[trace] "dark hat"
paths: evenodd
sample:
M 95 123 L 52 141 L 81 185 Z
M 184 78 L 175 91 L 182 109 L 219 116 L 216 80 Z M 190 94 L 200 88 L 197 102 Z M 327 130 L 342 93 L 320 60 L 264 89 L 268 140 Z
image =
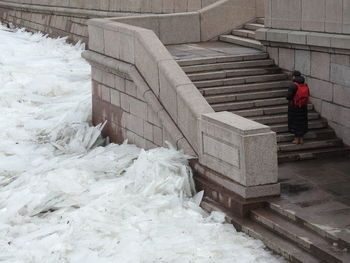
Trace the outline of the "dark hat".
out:
M 292 76 L 296 77 L 301 76 L 301 72 L 296 70 L 294 71 L 293 72 Z

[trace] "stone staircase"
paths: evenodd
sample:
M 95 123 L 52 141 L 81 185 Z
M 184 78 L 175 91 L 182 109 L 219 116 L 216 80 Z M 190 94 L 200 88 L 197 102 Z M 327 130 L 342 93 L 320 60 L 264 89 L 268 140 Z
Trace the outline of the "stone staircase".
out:
M 237 230 L 244 232 L 250 236 L 262 240 L 266 246 L 275 252 L 283 256 L 291 262 L 306 263 L 326 262 L 339 263 L 345 263 L 350 262 L 350 256 L 349 252 L 350 247 L 350 243 L 344 240 L 339 239 L 325 231 L 322 226 L 312 225 L 303 221 L 294 214 L 282 209 L 271 202 L 268 203 L 266 208 L 261 208 L 252 210 L 249 218 L 240 218 L 236 216 L 231 212 L 214 201 L 207 198 L 202 201 L 202 207 L 208 211 L 221 211 L 225 213 L 227 221 L 233 224 Z
M 258 49 L 262 50 L 264 46 L 262 45 L 260 41 L 256 40 L 255 39 L 255 31 L 261 28 L 264 28 L 264 18 L 258 18 L 253 22 L 247 23 L 241 28 L 232 30 L 231 34 L 229 35 L 222 35 L 219 37 L 220 41 L 226 42 L 230 43 L 244 46 Z
M 228 56 L 205 58 L 177 60 L 184 71 L 193 82 L 215 111 L 228 111 L 269 126 L 277 133 L 278 151 L 278 156 L 279 162 L 301 160 L 333 155 L 343 155 L 349 153 L 349 148 L 344 146 L 341 139 L 337 138 L 333 130 L 327 125 L 327 121 L 320 116 L 314 109 L 312 104 L 308 104 L 309 112 L 309 127 L 310 131 L 306 134 L 304 144 L 300 145 L 295 145 L 290 142 L 293 140 L 293 135 L 288 133 L 287 120 L 287 111 L 288 107 L 286 97 L 289 81 L 287 75 L 280 70 L 274 63 L 267 53 L 262 52 L 257 54 Z

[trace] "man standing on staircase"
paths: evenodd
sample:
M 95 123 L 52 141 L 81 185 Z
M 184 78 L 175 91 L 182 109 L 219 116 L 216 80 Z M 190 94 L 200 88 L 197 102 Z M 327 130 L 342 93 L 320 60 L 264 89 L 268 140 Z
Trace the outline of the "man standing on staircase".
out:
M 293 82 L 289 86 L 287 97 L 288 102 L 289 100 L 288 111 L 288 131 L 295 135 L 295 139 L 291 142 L 294 144 L 303 144 L 303 138 L 305 134 L 308 130 L 308 103 L 309 91 L 308 86 L 304 78 L 299 71 L 293 71 Z

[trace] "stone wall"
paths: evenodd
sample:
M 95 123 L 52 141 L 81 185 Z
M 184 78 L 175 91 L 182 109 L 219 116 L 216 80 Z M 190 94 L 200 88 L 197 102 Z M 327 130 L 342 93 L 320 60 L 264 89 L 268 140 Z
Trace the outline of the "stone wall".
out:
M 74 42 L 81 41 L 87 43 L 88 35 L 88 31 L 86 23 L 87 19 L 81 17 L 69 15 L 56 15 L 45 13 L 36 13 L 29 11 L 15 10 L 11 10 L 4 8 L 0 8 L 0 21 L 6 23 L 10 23 L 17 27 L 25 27 L 27 31 L 35 32 L 39 31 L 48 34 L 52 37 L 68 37 L 69 42 Z
M 85 52 L 84 57 L 89 60 L 92 66 L 92 87 L 93 109 L 93 124 L 96 125 L 107 121 L 103 134 L 104 136 L 108 136 L 112 142 L 121 143 L 127 138 L 129 143 L 135 144 L 145 149 L 149 149 L 162 146 L 166 146 L 168 142 L 175 147 L 183 149 L 188 154 L 195 155 L 195 152 L 185 139 L 181 132 L 166 112 L 159 101 L 138 72 L 135 67 L 121 61 L 109 59 L 101 55 L 93 54 Z
M 346 144 L 350 145 L 350 32 L 350 0 L 267 0 L 265 25 L 268 29 L 262 29 L 257 32 L 256 38 L 262 41 L 270 55 L 280 67 L 288 71 L 299 70 L 306 76 L 310 87 L 312 102 L 319 113 L 328 120 L 330 126 L 335 129 L 336 133 Z
M 121 12 L 144 13 L 167 13 L 188 12 L 198 10 L 219 0 L 61 0 L 57 1 L 49 0 L 7 0 L 5 1 L 0 1 L 3 4 L 9 3 L 18 4 L 17 7 L 26 7 L 25 5 L 30 8 L 30 6 L 35 7 L 48 7 L 52 9 L 55 7 L 74 9 L 94 10 L 110 12 Z
M 6 23 L 10 23 L 17 27 L 25 27 L 28 31 L 35 32 L 40 31 L 54 37 L 68 37 L 69 41 L 74 43 L 80 41 L 87 43 L 88 39 L 87 20 L 92 18 L 103 17 L 120 17 L 141 15 L 139 13 L 159 13 L 157 14 L 169 13 L 186 12 L 198 10 L 219 0 L 127 0 L 123 1 L 119 0 L 64 0 L 60 1 L 44 0 L 12 0 L 4 1 L 0 0 L 0 21 Z
M 307 31 L 350 34 L 350 0 L 266 0 L 266 7 L 265 20 L 266 26 L 278 29 L 300 30 Z

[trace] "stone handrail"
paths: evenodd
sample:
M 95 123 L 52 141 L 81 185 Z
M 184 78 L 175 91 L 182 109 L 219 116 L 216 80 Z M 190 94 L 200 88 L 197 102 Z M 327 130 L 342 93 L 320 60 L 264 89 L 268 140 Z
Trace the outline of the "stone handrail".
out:
M 117 22 L 110 19 L 93 19 L 88 21 L 89 29 L 89 49 L 93 52 L 133 65 L 140 74 L 192 148 L 198 157 L 200 163 L 226 176 L 246 189 L 252 187 L 268 185 L 268 192 L 264 192 L 263 187 L 259 196 L 279 194 L 279 188 L 274 186 L 275 191 L 271 192 L 271 185 L 277 185 L 277 156 L 276 135 L 268 127 L 227 112 L 215 113 L 211 107 L 191 81 L 176 62 L 157 36 L 152 30 Z M 249 198 L 248 191 L 240 193 L 244 198 Z M 150 18 L 149 25 L 153 22 Z
M 89 27 L 89 49 L 98 53 L 104 54 L 108 56 L 134 65 L 167 111 L 173 120 L 185 136 L 197 154 L 199 151 L 199 119 L 202 114 L 214 112 L 213 110 L 190 80 L 178 65 L 153 31 L 125 24 L 115 22 L 105 19 L 94 19 L 88 21 Z

